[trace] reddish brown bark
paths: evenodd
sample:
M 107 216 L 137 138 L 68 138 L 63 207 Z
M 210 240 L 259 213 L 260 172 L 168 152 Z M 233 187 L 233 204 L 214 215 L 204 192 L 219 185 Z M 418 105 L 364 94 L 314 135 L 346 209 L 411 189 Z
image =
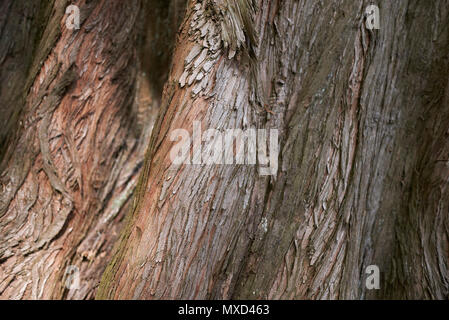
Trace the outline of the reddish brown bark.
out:
M 160 68 L 167 67 L 171 51 L 168 47 L 162 55 L 153 54 L 155 40 L 147 36 L 147 30 L 154 32 L 157 25 L 145 23 L 146 19 L 152 17 L 152 5 L 139 0 L 123 1 L 14 1 L 3 1 L 0 29 L 2 36 L 2 124 L 1 138 L 4 146 L 0 189 L 0 298 L 5 299 L 84 299 L 93 297 L 119 231 L 143 161 L 143 157 L 157 110 L 160 92 L 156 92 L 164 79 L 152 79 L 147 75 L 152 64 Z M 71 30 L 66 27 L 66 7 L 70 4 L 78 5 L 81 12 L 81 30 Z M 180 10 L 161 6 L 156 21 L 162 20 L 176 23 Z M 73 277 L 72 266 L 79 269 L 80 288 L 67 286 Z M 165 30 L 165 41 L 174 38 L 176 27 L 173 31 Z M 146 55 L 152 55 L 144 64 L 139 61 Z M 24 23 L 25 30 L 17 30 Z
M 373 1 L 221 0 L 189 0 L 185 20 L 181 20 L 185 1 L 74 0 L 81 10 L 81 30 L 68 30 L 65 26 L 67 1 L 4 1 L 0 5 L 0 110 L 0 299 L 86 299 L 90 298 L 125 299 L 343 299 L 400 298 L 443 299 L 448 297 L 449 226 L 448 222 L 449 92 L 447 75 L 449 50 L 449 12 L 445 0 L 380 2 L 380 30 L 365 29 L 365 9 Z M 171 133 L 176 129 L 186 129 L 192 134 L 194 121 L 200 121 L 203 129 L 279 129 L 280 154 L 277 175 L 262 177 L 259 165 L 173 165 Z M 367 290 L 365 269 L 371 264 L 381 267 L 381 290 Z M 70 265 L 80 270 L 80 289 L 66 289 Z M 172 64 L 170 58 L 178 25 L 182 22 Z M 150 140 L 151 126 L 159 114 Z M 108 262 L 98 292 L 97 285 Z

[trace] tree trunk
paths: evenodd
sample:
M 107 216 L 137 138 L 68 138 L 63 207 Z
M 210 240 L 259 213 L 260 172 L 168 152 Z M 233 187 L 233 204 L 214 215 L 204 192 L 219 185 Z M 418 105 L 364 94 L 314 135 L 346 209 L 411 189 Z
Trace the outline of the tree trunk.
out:
M 368 30 L 365 26 L 365 10 L 372 1 L 210 0 L 189 2 L 187 14 L 175 52 L 173 64 L 130 215 L 112 259 L 102 279 L 97 298 L 152 299 L 238 299 L 447 298 L 449 286 L 448 271 L 448 222 L 449 96 L 447 75 L 449 43 L 447 1 L 389 1 L 380 3 L 380 30 Z M 173 130 L 184 129 L 193 135 L 194 121 L 200 121 L 202 129 L 279 129 L 279 169 L 276 175 L 263 176 L 259 165 L 175 165 L 171 160 Z M 381 271 L 380 290 L 368 290 L 365 285 L 366 267 L 377 264 Z
M 0 298 L 5 299 L 182 299 L 372 299 L 381 298 L 448 299 L 449 292 L 449 92 L 447 75 L 449 60 L 449 11 L 446 0 L 375 1 L 380 8 L 380 30 L 367 30 L 365 11 L 374 1 L 234 0 L 181 0 L 159 1 L 128 0 L 29 1 L 3 0 L 0 6 L 0 226 Z M 247 142 L 245 164 L 237 157 L 242 141 L 231 146 L 219 140 L 232 129 L 256 135 L 255 145 Z M 192 138 L 186 163 L 173 162 L 173 149 L 179 146 L 180 128 Z M 81 29 L 72 31 L 66 27 L 66 7 L 73 3 L 81 9 Z M 366 267 L 376 264 L 381 270 L 380 290 L 368 290 Z M 250 157 L 252 147 L 276 155 L 276 141 L 279 145 L 278 158 Z M 207 154 L 221 155 L 221 164 L 204 164 Z M 74 276 L 79 276 L 79 286 L 73 286 Z
M 1 162 L 0 199 L 0 298 L 5 299 L 84 299 L 93 298 L 117 237 L 140 171 L 161 95 L 160 88 L 166 79 L 148 76 L 150 67 L 169 68 L 170 47 L 160 54 L 153 53 L 157 44 L 153 34 L 158 24 L 170 23 L 173 27 L 164 29 L 164 41 L 173 43 L 182 6 L 172 6 L 180 1 L 153 3 L 138 0 L 126 1 L 113 0 L 79 1 L 28 1 L 6 0 L 1 2 L 0 31 L 2 35 L 0 49 L 1 79 L 0 158 Z M 65 8 L 72 4 L 79 6 L 81 28 L 71 30 L 65 23 L 70 17 Z M 150 56 L 142 63 L 141 57 Z

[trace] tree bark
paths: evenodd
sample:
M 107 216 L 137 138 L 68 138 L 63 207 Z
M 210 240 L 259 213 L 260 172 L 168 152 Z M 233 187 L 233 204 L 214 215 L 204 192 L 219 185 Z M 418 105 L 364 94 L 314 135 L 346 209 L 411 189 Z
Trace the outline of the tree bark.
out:
M 173 24 L 172 28 L 165 29 L 165 42 L 174 42 L 181 6 L 173 7 L 178 1 L 157 3 L 158 16 L 153 15 L 154 3 L 139 1 L 100 0 L 92 1 L 27 1 L 7 0 L 1 2 L 0 31 L 2 35 L 0 48 L 1 80 L 0 158 L 1 162 L 0 199 L 0 299 L 86 299 L 93 298 L 119 231 L 140 171 L 161 95 L 158 91 L 165 79 L 148 77 L 152 65 L 168 68 L 171 51 L 169 47 L 161 54 L 154 54 L 155 41 L 151 34 L 156 26 L 164 21 Z M 66 7 L 72 4 L 79 6 L 81 27 L 78 31 L 66 28 Z M 79 287 L 71 282 L 79 276 Z M 147 55 L 152 56 L 143 63 L 141 58 Z
M 338 299 L 405 298 L 442 299 L 448 297 L 448 234 L 449 96 L 447 75 L 449 43 L 447 1 L 380 1 L 380 30 L 366 30 L 364 11 L 372 1 L 329 1 L 263 0 L 257 1 L 191 0 L 175 51 L 170 77 L 165 87 L 161 106 L 129 217 L 110 263 L 102 279 L 97 299 Z M 203 129 L 279 129 L 280 150 L 278 174 L 270 177 L 261 176 L 257 165 L 174 165 L 170 159 L 172 147 L 171 134 L 175 129 L 186 129 L 192 134 L 193 121 L 200 121 Z M 375 264 L 381 269 L 381 289 L 370 291 L 365 286 L 365 268 Z
M 213 299 L 447 299 L 449 295 L 449 91 L 447 74 L 449 61 L 449 11 L 446 0 L 374 1 L 380 7 L 380 30 L 367 30 L 365 10 L 373 1 L 233 0 L 176 0 L 164 1 L 122 0 L 33 1 L 2 0 L 0 8 L 0 299 Z M 194 135 L 199 121 L 202 130 L 278 130 L 279 151 L 277 172 L 268 177 L 261 157 L 256 164 L 205 165 L 192 150 L 192 164 L 175 165 L 172 160 L 174 130 L 186 129 L 193 138 L 191 148 L 202 144 L 203 151 L 221 150 Z M 81 8 L 81 29 L 67 30 L 65 9 L 71 3 Z M 381 270 L 380 290 L 368 290 L 366 268 L 376 264 Z M 74 266 L 79 273 L 80 287 L 69 286 Z M 238 145 L 221 151 L 236 154 Z

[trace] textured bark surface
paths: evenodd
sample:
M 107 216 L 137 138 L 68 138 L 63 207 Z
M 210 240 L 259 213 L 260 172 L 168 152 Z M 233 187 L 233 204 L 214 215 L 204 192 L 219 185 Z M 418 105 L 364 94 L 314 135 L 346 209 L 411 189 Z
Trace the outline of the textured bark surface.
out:
M 381 30 L 368 31 L 365 27 L 364 11 L 371 1 L 303 1 L 291 0 L 227 1 L 223 0 L 197 1 L 191 0 L 175 52 L 173 64 L 130 215 L 99 288 L 97 298 L 153 299 L 180 298 L 274 298 L 278 299 L 393 298 L 448 298 L 448 271 L 449 91 L 447 78 L 449 45 L 447 1 L 381 1 Z M 279 172 L 275 177 L 260 177 L 258 167 L 245 165 L 209 166 L 193 165 L 175 166 L 170 162 L 171 131 L 182 127 L 192 133 L 193 121 L 201 121 L 202 129 L 271 128 L 280 130 Z M 374 263 L 382 270 L 381 290 L 367 291 L 365 285 L 365 268 Z
M 158 89 L 165 79 L 154 80 L 148 76 L 151 65 L 168 69 L 171 52 L 169 48 L 159 55 L 153 55 L 155 36 L 148 36 L 147 30 L 154 32 L 154 26 L 144 23 L 151 16 L 154 4 L 150 2 L 109 0 L 83 1 L 27 1 L 7 0 L 1 2 L 0 31 L 2 35 L 0 49 L 1 78 L 0 117 L 1 168 L 0 189 L 0 299 L 87 299 L 93 297 L 119 231 L 141 168 L 160 99 Z M 179 10 L 175 11 L 167 6 L 161 6 L 157 17 L 174 24 L 172 31 L 165 30 L 165 42 L 174 41 Z M 66 29 L 66 7 L 70 4 L 78 5 L 81 12 L 81 30 Z M 80 287 L 68 290 L 65 285 L 72 273 L 67 273 L 69 265 L 79 268 Z M 146 55 L 152 55 L 144 64 L 139 61 Z
M 290 0 L 48 0 L 2 0 L 0 10 L 0 299 L 119 299 L 344 299 L 408 298 L 421 299 L 447 299 L 449 295 L 449 83 L 449 4 L 447 0 L 373 1 L 380 6 L 380 30 L 366 30 L 364 13 L 371 0 L 338 0 L 316 1 Z M 276 176 L 261 176 L 261 165 L 173 165 L 170 158 L 172 130 L 184 128 L 192 134 L 194 121 L 200 121 L 203 132 L 208 129 L 279 129 L 279 166 Z M 72 3 L 81 8 L 81 30 L 67 30 L 65 8 Z M 367 290 L 365 268 L 377 264 L 381 271 L 381 290 Z M 80 289 L 65 287 L 70 265 L 80 269 Z

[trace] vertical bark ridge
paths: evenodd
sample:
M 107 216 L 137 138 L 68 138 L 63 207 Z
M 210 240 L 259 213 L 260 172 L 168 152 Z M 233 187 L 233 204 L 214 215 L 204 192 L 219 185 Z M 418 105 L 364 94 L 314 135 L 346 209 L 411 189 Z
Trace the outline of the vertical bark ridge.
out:
M 244 51 L 224 50 L 219 1 L 190 1 L 186 20 L 178 43 L 171 75 L 165 89 L 163 105 L 151 143 L 134 208 L 113 260 L 103 278 L 98 298 L 131 298 L 150 299 L 173 298 L 243 298 L 312 299 L 405 297 L 440 298 L 447 296 L 447 200 L 447 121 L 445 115 L 447 111 L 447 10 L 442 2 L 404 1 L 381 3 L 381 29 L 370 31 L 365 28 L 364 11 L 369 1 L 262 1 L 257 2 L 254 15 L 256 40 L 252 46 L 258 61 L 246 60 Z M 174 129 L 185 128 L 192 134 L 192 125 L 197 119 L 205 129 L 250 128 L 275 128 L 280 130 L 280 168 L 276 177 L 260 177 L 257 168 L 243 165 L 231 166 L 172 165 L 169 155 L 173 142 L 168 138 Z M 365 267 L 378 264 L 382 271 L 381 290 L 372 292 L 365 288 Z M 246 43 L 253 32 L 239 29 L 243 20 L 236 16 L 235 30 L 226 30 L 225 34 L 244 35 Z M 432 227 L 440 231 L 433 235 Z

